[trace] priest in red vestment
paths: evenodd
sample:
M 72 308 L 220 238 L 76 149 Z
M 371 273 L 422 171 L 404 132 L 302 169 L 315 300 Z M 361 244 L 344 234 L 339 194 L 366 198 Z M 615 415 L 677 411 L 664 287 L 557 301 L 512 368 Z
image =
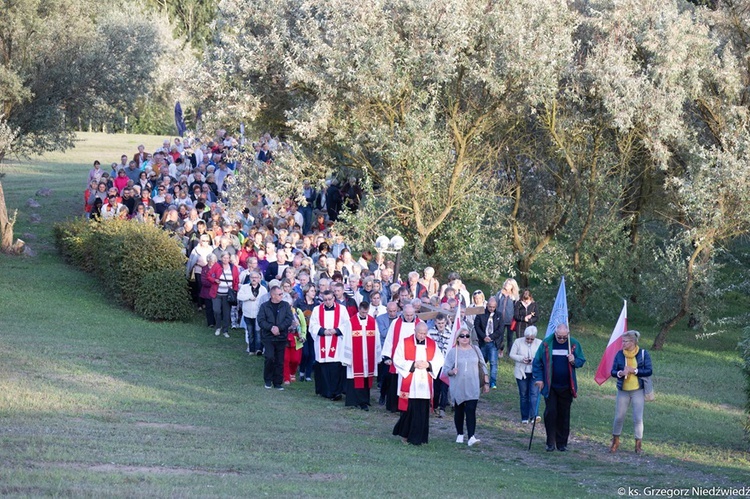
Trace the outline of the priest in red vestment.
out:
M 398 412 L 398 376 L 396 368 L 393 364 L 393 357 L 398 346 L 403 339 L 414 334 L 416 324 L 421 323 L 420 319 L 416 317 L 416 313 L 413 305 L 409 304 L 404 306 L 402 316 L 392 322 L 383 344 L 382 351 L 383 363 L 389 366 L 389 372 L 386 389 L 386 409 L 391 412 Z
M 404 441 L 414 445 L 420 445 L 428 442 L 429 426 L 429 417 L 433 395 L 433 381 L 443 366 L 444 358 L 435 341 L 427 336 L 428 330 L 426 323 L 421 322 L 416 325 L 415 334 L 400 341 L 393 358 L 393 363 L 398 371 L 399 383 L 399 403 L 400 417 L 393 430 L 393 434 L 401 436 Z
M 323 303 L 313 309 L 310 319 L 309 333 L 313 337 L 316 355 L 316 362 L 314 368 L 316 394 L 334 400 L 341 400 L 344 387 L 345 370 L 342 363 L 344 344 L 343 338 L 347 335 L 351 335 L 351 324 L 349 316 L 345 307 L 335 302 L 333 291 L 327 290 L 322 293 Z
M 358 307 L 358 312 L 351 317 L 351 334 L 344 334 L 344 356 L 342 363 L 347 367 L 346 394 L 345 406 L 356 406 L 368 412 L 370 404 L 370 390 L 377 375 L 377 365 L 381 355 L 381 349 L 379 336 L 374 318 L 368 314 L 370 306 L 369 302 L 363 300 Z

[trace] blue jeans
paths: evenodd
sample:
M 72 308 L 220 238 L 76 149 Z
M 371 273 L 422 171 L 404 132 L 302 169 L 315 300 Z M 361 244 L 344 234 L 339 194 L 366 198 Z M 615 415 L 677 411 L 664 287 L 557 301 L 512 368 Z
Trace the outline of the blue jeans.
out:
M 526 379 L 516 379 L 519 391 L 521 418 L 523 420 L 531 420 L 535 415 L 534 413 L 537 409 L 537 404 L 539 393 L 539 388 L 534 384 L 531 373 L 527 373 Z
M 257 326 L 257 319 L 253 318 L 245 317 L 246 341 L 249 353 L 254 353 L 263 349 L 260 336 L 260 332 Z
M 489 360 L 490 364 L 490 387 L 495 387 L 497 380 L 497 373 L 498 351 L 494 341 L 490 341 L 489 343 L 485 343 L 481 348 L 485 361 Z

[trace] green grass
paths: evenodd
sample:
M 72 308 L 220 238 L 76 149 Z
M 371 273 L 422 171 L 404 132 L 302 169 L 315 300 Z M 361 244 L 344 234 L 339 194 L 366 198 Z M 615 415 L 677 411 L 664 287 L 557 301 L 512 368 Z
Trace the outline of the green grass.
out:
M 214 337 L 197 316 L 189 323 L 150 323 L 115 304 L 96 279 L 62 263 L 51 245 L 50 223 L 79 213 L 88 169 L 95 158 L 106 165 L 144 141 L 148 147 L 161 143 L 158 137 L 82 134 L 78 148 L 70 152 L 3 166 L 9 208 L 19 208 L 18 234 L 33 233 L 37 258 L 0 257 L 0 440 L 0 496 L 228 496 L 243 497 L 297 495 L 314 497 L 413 496 L 425 493 L 447 497 L 616 497 L 618 486 L 643 487 L 741 486 L 750 484 L 748 446 L 742 430 L 744 394 L 736 344 L 740 328 L 726 328 L 722 334 L 697 339 L 692 331 L 676 330 L 663 352 L 653 352 L 657 401 L 647 405 L 643 457 L 632 454 L 632 424 L 625 424 L 623 449 L 616 455 L 606 453 L 614 409 L 614 384 L 596 385 L 592 379 L 613 324 L 574 324 L 573 333 L 582 343 L 588 362 L 579 372 L 580 396 L 573 406 L 571 453 L 545 453 L 541 427 L 531 452 L 527 450 L 530 427 L 517 424 L 517 393 L 510 362 L 500 362 L 499 389 L 480 401 L 478 434 L 483 442 L 474 448 L 455 445 L 451 418 L 433 419 L 429 446 L 407 447 L 390 434 L 395 418 L 377 407 L 368 414 L 314 397 L 312 383 L 295 384 L 283 393 L 262 389 L 262 359 L 247 356 L 238 330 L 230 340 Z M 31 226 L 25 202 L 40 186 L 54 189 L 51 198 L 39 198 L 43 223 Z M 739 293 L 733 306 L 738 315 L 745 312 L 746 299 Z M 656 328 L 644 325 L 644 346 L 652 342 Z M 636 323 L 640 312 L 633 308 L 631 326 Z

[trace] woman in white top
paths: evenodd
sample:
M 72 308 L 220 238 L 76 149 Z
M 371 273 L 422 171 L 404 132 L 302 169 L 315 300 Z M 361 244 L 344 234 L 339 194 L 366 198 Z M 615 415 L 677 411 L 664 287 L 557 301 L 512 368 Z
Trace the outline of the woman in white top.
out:
M 527 424 L 531 418 L 536 417 L 538 422 L 539 417 L 536 413 L 538 407 L 537 402 L 540 390 L 536 387 L 532 378 L 532 364 L 538 348 L 542 341 L 536 338 L 537 330 L 536 326 L 530 326 L 525 329 L 523 338 L 516 339 L 511 347 L 510 358 L 515 361 L 515 365 L 514 374 L 516 378 L 519 391 L 521 418 L 523 424 Z

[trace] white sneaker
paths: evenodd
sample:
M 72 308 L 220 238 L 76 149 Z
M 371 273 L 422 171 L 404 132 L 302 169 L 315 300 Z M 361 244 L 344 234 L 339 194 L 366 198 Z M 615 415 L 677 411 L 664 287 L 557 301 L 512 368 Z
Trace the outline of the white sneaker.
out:
M 520 422 L 523 424 L 527 424 L 530 422 L 526 419 L 525 419 Z
M 221 329 L 219 328 L 215 330 L 215 336 L 220 336 L 221 334 Z
M 459 434 L 456 439 L 456 443 L 463 443 L 464 441 L 464 436 L 463 434 Z
M 227 331 L 226 333 L 225 331 L 224 336 L 225 338 L 229 338 L 230 336 Z
M 474 436 L 472 436 L 468 441 L 468 446 L 472 446 L 480 442 L 481 441 Z

